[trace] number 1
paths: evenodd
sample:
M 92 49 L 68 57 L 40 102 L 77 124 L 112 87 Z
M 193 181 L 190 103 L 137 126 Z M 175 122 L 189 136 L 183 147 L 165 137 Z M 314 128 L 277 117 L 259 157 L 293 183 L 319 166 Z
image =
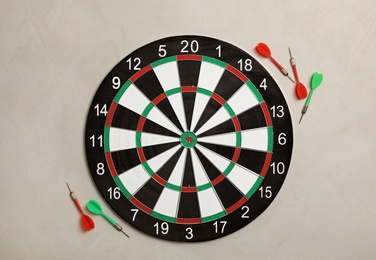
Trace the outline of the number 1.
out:
M 219 46 L 215 49 L 218 51 L 218 57 L 221 57 L 221 45 L 217 45 Z

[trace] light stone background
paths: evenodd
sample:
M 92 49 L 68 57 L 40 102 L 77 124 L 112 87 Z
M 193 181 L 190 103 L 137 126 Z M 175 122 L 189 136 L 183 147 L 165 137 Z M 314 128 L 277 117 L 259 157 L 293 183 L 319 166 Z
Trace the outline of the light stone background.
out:
M 285 1 L 216 0 L 204 1 L 108 1 L 0 0 L 0 7 L 0 227 L 0 259 L 7 259 L 268 259 L 376 259 L 376 150 L 375 146 L 376 78 L 376 4 L 375 0 Z M 278 82 L 290 107 L 294 126 L 294 148 L 293 157 L 286 181 L 275 201 L 260 217 L 236 233 L 214 241 L 193 244 L 168 242 L 150 237 L 134 229 L 120 219 L 105 204 L 103 209 L 117 220 L 130 235 L 131 239 L 116 231 L 100 217 L 93 216 L 97 227 L 89 232 L 83 232 L 79 224 L 79 215 L 70 199 L 65 182 L 69 182 L 83 205 L 92 197 L 104 203 L 92 182 L 85 159 L 84 142 L 84 127 L 91 100 L 104 77 L 117 62 L 134 50 L 152 41 L 169 36 L 187 34 L 204 35 L 230 42 L 247 51 L 261 62 Z M 287 47 L 291 47 L 297 62 L 301 80 L 307 86 L 313 72 L 318 71 L 324 73 L 324 81 L 313 97 L 310 107 L 300 126 L 298 122 L 303 102 L 295 98 L 293 84 L 279 72 L 273 64 L 256 53 L 254 48 L 260 40 L 268 43 L 277 59 L 291 72 Z

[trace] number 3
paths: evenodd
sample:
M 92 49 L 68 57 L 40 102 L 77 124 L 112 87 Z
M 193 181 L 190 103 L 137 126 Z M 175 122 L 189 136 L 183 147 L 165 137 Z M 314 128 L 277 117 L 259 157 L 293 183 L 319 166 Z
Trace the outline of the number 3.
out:
M 187 228 L 186 229 L 187 235 L 184 237 L 189 240 L 193 238 L 193 229 L 189 227 Z

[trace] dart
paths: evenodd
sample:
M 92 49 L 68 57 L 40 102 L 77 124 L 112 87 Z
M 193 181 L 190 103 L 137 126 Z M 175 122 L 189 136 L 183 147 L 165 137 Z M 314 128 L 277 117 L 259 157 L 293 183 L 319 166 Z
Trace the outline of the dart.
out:
M 292 67 L 296 82 L 296 86 L 295 89 L 296 95 L 298 98 L 299 99 L 303 99 L 307 97 L 307 91 L 305 87 L 299 80 L 298 72 L 297 71 L 295 59 L 293 58 L 290 47 L 287 49 L 289 50 L 290 58 L 290 63 Z
M 84 229 L 84 230 L 88 231 L 94 228 L 95 226 L 93 221 L 88 215 L 84 214 L 79 202 L 78 201 L 76 194 L 72 191 L 71 190 L 67 182 L 66 183 L 70 193 L 70 195 L 76 206 L 81 214 L 81 224 Z
M 100 204 L 95 200 L 90 200 L 87 205 L 88 210 L 94 214 L 101 215 L 109 222 L 119 231 L 120 231 L 129 238 L 130 238 L 123 230 L 121 226 L 118 224 L 112 219 L 102 211 L 102 208 Z
M 314 90 L 318 88 L 322 82 L 323 78 L 323 75 L 317 72 L 316 72 L 312 75 L 311 82 L 311 89 L 307 99 L 303 108 L 301 117 L 299 121 L 299 125 L 305 113 L 307 112 Z
M 256 50 L 263 56 L 270 59 L 277 67 L 281 72 L 284 76 L 287 76 L 294 84 L 295 82 L 288 74 L 287 70 L 282 67 L 271 55 L 271 51 L 269 47 L 264 43 L 260 43 L 256 46 Z

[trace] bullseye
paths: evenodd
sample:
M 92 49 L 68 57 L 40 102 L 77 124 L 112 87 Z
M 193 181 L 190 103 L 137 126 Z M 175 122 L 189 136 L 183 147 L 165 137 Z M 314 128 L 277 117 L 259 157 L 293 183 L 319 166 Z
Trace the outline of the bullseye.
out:
M 197 142 L 197 138 L 195 134 L 191 132 L 188 131 L 188 132 L 183 133 L 180 138 L 181 145 L 186 148 L 190 148 L 194 147 Z

